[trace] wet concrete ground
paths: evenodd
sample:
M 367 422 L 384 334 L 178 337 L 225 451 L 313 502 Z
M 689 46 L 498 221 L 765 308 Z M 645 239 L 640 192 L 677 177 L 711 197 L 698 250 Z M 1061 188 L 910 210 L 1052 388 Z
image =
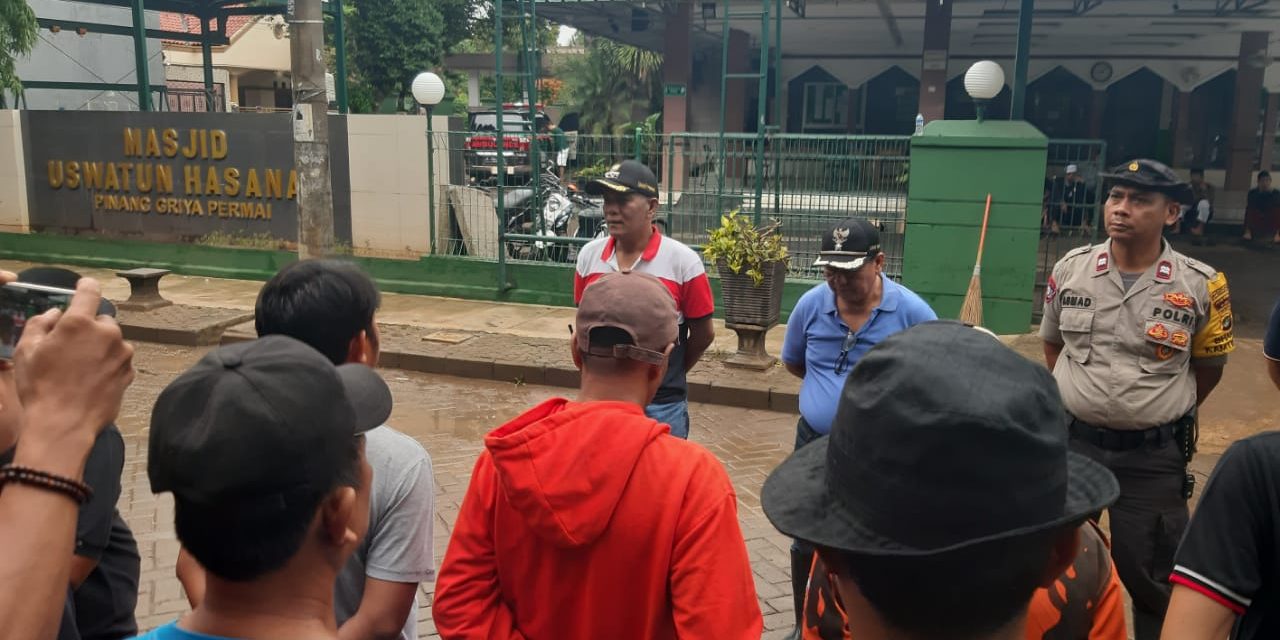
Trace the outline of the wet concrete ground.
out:
M 483 381 L 386 369 L 381 371 L 397 400 L 390 424 L 420 441 L 431 455 L 436 483 L 435 551 L 437 564 L 442 558 L 484 434 L 537 402 L 570 391 L 558 388 Z M 768 472 L 790 452 L 794 439 L 794 415 L 712 405 L 692 404 L 692 440 L 708 447 L 725 465 L 738 491 L 740 521 L 751 557 L 768 639 L 784 637 L 793 621 L 789 576 L 789 540 L 771 528 L 759 507 L 759 491 Z M 152 496 L 146 476 L 146 439 L 151 407 L 162 388 L 205 353 L 204 349 L 137 343 L 137 379 L 127 393 L 119 422 L 127 443 L 127 458 L 119 508 L 136 535 L 144 561 L 137 615 L 144 629 L 164 624 L 189 609 L 173 570 L 178 548 L 173 532 L 172 498 Z M 423 584 L 419 596 L 419 631 L 422 638 L 435 638 L 429 607 L 433 584 Z

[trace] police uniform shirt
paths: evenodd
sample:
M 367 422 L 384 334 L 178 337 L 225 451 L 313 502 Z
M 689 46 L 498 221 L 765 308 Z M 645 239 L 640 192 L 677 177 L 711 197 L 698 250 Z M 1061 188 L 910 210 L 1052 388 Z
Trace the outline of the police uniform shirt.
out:
M 1280 558 L 1275 551 L 1280 548 L 1280 432 L 1267 432 L 1235 442 L 1224 454 L 1209 480 L 1177 553 L 1171 582 L 1187 587 L 1229 609 L 1239 617 L 1232 638 L 1239 640 L 1280 638 Z
M 1225 275 L 1205 264 L 1174 251 L 1166 241 L 1157 261 L 1126 290 L 1119 270 L 1112 265 L 1110 242 L 1078 248 L 1064 256 L 1055 266 L 1047 286 L 1040 335 L 1045 341 L 1064 345 L 1054 371 L 1066 409 L 1078 419 L 1089 424 L 1124 430 L 1140 430 L 1174 422 L 1196 406 L 1196 386 L 1191 364 L 1222 365 L 1234 347 L 1230 300 Z

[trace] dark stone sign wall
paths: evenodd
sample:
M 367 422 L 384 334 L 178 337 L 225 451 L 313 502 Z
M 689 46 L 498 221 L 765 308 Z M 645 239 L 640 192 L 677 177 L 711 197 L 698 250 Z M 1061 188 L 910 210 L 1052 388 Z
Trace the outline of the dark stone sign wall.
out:
M 29 165 L 30 223 L 33 230 L 140 237 L 153 240 L 191 240 L 214 232 L 248 236 L 268 235 L 281 240 L 296 241 L 298 232 L 297 175 L 293 168 L 292 128 L 289 114 L 95 112 L 91 111 L 24 111 L 24 134 Z M 342 241 L 351 242 L 351 209 L 346 120 L 341 116 L 329 116 L 331 166 L 336 236 Z

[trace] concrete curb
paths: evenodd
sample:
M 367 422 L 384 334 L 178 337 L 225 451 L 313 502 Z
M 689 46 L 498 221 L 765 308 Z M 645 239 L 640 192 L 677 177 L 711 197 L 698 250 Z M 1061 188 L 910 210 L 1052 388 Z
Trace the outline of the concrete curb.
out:
M 579 385 L 579 372 L 570 365 L 566 341 L 477 332 L 447 332 L 452 340 L 432 341 L 433 329 L 403 325 L 379 325 L 383 338 L 379 366 L 467 378 L 575 388 Z M 186 346 L 203 346 L 252 340 L 255 336 L 250 313 L 223 309 L 175 305 L 154 312 L 121 314 L 119 320 L 126 339 Z M 720 354 L 709 354 L 688 377 L 689 401 L 798 414 L 799 381 L 780 368 L 760 373 L 725 367 Z

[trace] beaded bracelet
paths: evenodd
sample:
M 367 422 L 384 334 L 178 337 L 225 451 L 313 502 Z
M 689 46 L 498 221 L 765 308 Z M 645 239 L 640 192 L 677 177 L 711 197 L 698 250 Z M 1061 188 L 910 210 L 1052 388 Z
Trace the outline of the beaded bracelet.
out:
M 93 495 L 92 489 L 85 483 L 69 478 L 32 468 L 9 464 L 0 468 L 0 486 L 8 482 L 14 482 L 67 495 L 80 504 L 87 502 Z

